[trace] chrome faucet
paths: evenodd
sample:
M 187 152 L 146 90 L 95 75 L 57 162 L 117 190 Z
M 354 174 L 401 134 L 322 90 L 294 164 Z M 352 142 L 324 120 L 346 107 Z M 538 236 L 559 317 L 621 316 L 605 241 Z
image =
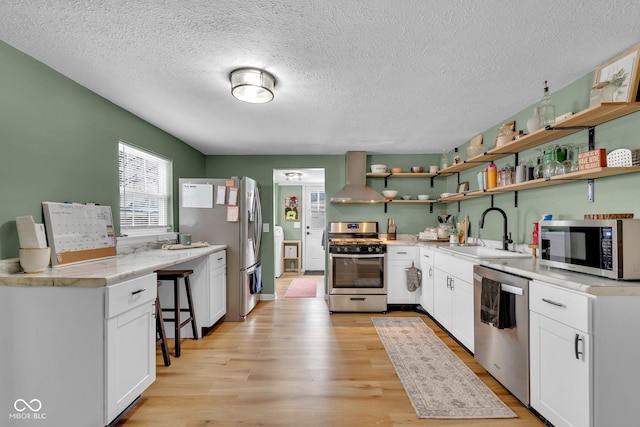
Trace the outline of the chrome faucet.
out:
M 481 230 L 484 226 L 484 222 L 486 214 L 491 211 L 498 211 L 503 217 L 503 237 L 502 241 L 503 245 L 503 250 L 509 250 L 509 244 L 513 242 L 510 234 L 507 230 L 507 216 L 505 212 L 501 209 L 497 207 L 490 207 L 483 212 L 480 219 L 479 223 L 479 227 Z

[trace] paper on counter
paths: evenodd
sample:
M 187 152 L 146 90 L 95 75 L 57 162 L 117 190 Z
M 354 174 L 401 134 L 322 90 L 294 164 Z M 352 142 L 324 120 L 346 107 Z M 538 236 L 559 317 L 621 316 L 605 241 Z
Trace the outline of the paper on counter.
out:
M 19 216 L 15 218 L 18 232 L 19 242 L 21 248 L 47 248 L 45 229 L 44 224 L 36 224 L 34 221 L 32 216 Z

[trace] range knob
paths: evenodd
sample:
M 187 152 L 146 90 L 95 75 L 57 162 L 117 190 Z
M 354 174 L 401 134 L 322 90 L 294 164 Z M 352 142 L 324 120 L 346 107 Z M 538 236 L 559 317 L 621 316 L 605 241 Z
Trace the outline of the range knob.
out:
M 370 253 L 374 251 L 374 247 L 373 246 L 369 246 L 368 248 L 368 252 L 370 252 Z
M 361 253 L 361 248 L 362 247 L 358 246 L 355 248 L 355 252 L 359 253 L 360 251 Z

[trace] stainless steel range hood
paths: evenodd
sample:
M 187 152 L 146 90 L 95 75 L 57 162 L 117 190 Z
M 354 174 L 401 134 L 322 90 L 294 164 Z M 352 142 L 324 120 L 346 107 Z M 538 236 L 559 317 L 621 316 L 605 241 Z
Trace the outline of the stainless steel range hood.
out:
M 385 197 L 366 185 L 366 152 L 362 151 L 348 151 L 345 156 L 346 162 L 346 185 L 331 197 L 331 203 L 380 203 L 385 201 Z

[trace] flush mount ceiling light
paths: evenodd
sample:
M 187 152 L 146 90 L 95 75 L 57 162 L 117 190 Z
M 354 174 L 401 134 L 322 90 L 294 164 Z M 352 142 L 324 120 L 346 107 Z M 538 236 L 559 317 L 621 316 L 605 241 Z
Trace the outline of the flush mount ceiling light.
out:
M 250 103 L 267 103 L 274 99 L 274 92 L 275 80 L 273 76 L 267 72 L 256 68 L 242 68 L 230 72 L 231 89 L 232 95 L 239 100 Z
M 302 172 L 288 172 L 283 174 L 285 175 L 287 181 L 301 181 Z

